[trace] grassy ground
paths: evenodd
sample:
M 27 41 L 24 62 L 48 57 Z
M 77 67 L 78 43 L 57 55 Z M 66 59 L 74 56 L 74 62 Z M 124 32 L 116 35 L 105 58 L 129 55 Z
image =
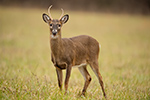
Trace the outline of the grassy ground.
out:
M 92 77 L 92 81 L 87 91 L 86 97 L 80 97 L 79 94 L 80 94 L 84 84 L 84 80 L 77 68 L 73 69 L 69 84 L 69 91 L 68 95 L 64 95 L 64 91 L 60 92 L 57 83 L 57 79 L 55 69 L 52 64 L 50 60 L 49 33 L 49 28 L 43 21 L 41 16 L 43 12 L 47 12 L 47 9 L 32 9 L 18 8 L 0 7 L 0 99 L 5 100 L 9 99 L 20 100 L 24 99 L 28 100 L 43 99 L 45 100 L 50 99 L 62 99 L 66 100 L 83 99 L 88 100 L 104 99 L 102 92 L 97 79 L 89 67 L 88 69 Z M 100 56 L 99 62 L 101 75 L 102 74 L 106 92 L 109 100 L 150 100 L 150 16 L 131 15 L 123 14 L 110 14 L 92 13 L 78 12 L 66 11 L 70 16 L 70 20 L 63 27 L 62 31 L 63 37 L 70 37 L 83 34 L 89 35 L 97 39 L 102 46 Z M 59 18 L 61 11 L 52 10 L 52 14 L 54 18 Z

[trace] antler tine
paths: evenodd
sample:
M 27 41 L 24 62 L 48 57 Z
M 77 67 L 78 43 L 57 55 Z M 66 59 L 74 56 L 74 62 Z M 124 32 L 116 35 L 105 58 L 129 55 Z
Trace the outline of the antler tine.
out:
M 60 18 L 64 15 L 64 11 L 61 7 L 62 13 L 59 19 L 62 19 Z
M 50 10 L 52 7 L 52 5 L 50 5 L 48 9 L 49 16 L 52 20 L 53 19 L 51 15 Z

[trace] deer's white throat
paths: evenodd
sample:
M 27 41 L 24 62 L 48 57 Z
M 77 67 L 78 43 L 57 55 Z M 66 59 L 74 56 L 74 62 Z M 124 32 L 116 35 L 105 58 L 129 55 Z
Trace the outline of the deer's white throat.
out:
M 51 35 L 52 40 L 53 39 L 57 39 L 58 37 L 58 35 L 53 36 L 55 35 Z

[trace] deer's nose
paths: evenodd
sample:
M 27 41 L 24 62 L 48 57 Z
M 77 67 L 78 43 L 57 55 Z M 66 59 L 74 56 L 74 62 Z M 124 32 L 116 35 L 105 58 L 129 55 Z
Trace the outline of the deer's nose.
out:
M 53 29 L 52 32 L 53 35 L 55 36 L 57 33 L 57 29 Z
M 57 33 L 53 33 L 54 37 L 56 34 Z

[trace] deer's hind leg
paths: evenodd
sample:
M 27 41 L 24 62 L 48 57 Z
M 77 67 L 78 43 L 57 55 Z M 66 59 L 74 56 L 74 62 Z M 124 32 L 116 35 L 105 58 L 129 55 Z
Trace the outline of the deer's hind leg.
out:
M 98 79 L 101 87 L 102 89 L 103 94 L 105 98 L 107 98 L 104 88 L 104 86 L 101 74 L 100 75 L 99 69 L 98 60 L 96 60 L 94 61 L 89 63 L 90 65 L 90 66 L 94 72 Z
M 90 81 L 91 83 L 91 77 L 86 68 L 86 64 L 85 66 L 79 67 L 78 68 L 81 73 L 83 76 L 85 81 L 84 86 L 82 91 L 82 95 L 85 95 L 85 93 L 87 89 L 87 86 L 88 88 Z

